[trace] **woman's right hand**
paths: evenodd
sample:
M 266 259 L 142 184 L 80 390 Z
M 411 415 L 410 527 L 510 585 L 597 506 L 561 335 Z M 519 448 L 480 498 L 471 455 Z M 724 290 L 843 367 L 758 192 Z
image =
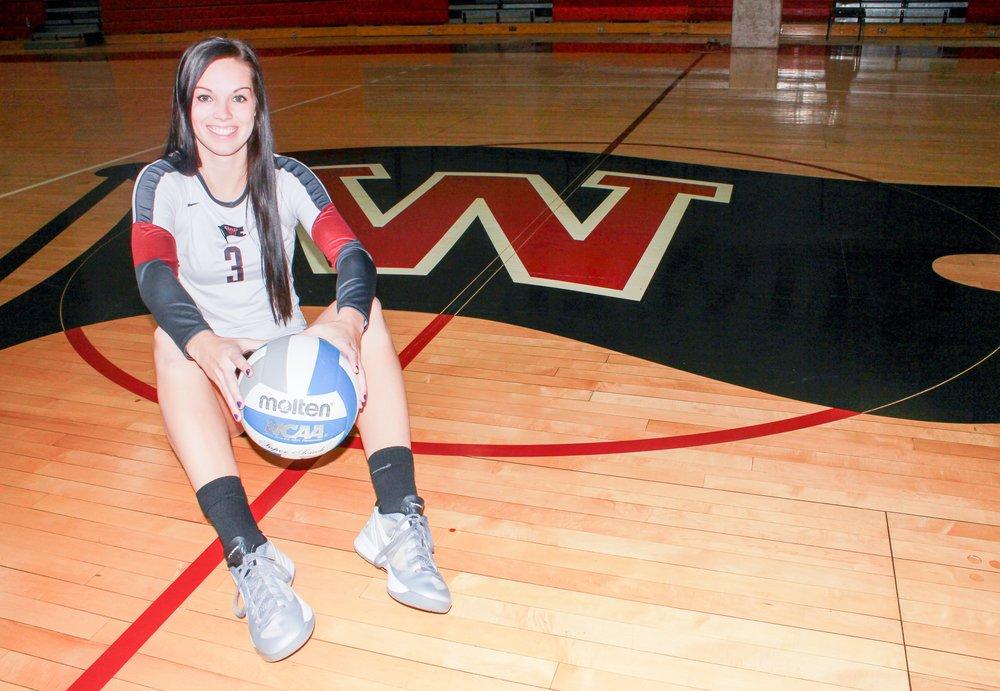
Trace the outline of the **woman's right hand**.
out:
M 189 340 L 186 347 L 187 353 L 201 368 L 222 394 L 234 418 L 238 423 L 242 418 L 243 401 L 237 385 L 237 371 L 243 371 L 249 376 L 251 367 L 243 353 L 255 350 L 263 345 L 265 341 L 253 339 L 237 339 L 221 337 L 209 330 L 203 330 Z

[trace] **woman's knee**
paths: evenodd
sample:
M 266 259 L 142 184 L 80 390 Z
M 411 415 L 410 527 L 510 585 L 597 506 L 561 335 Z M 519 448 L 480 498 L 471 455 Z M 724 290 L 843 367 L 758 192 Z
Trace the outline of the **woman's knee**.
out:
M 189 374 L 194 370 L 201 371 L 196 364 L 185 356 L 169 335 L 159 327 L 154 331 L 153 344 L 153 358 L 156 375 L 159 382 L 170 376 L 181 376 L 185 374 Z
M 197 364 L 186 357 L 172 339 L 159 327 L 154 331 L 153 355 L 158 387 L 161 391 L 160 402 L 161 407 L 166 406 L 174 410 L 197 409 L 203 411 L 211 409 L 211 404 L 207 407 L 191 406 L 193 400 L 207 395 L 218 407 L 230 437 L 235 438 L 243 433 L 243 427 L 235 422 L 222 395 L 210 381 Z
M 388 326 L 386 322 L 381 303 L 378 298 L 374 298 L 369 315 L 367 331 L 388 332 Z
M 384 322 L 384 317 L 380 300 L 376 296 L 373 300 L 370 312 L 369 321 L 370 324 L 373 319 L 377 319 Z
M 182 355 L 176 345 L 161 327 L 157 327 L 154 332 L 153 337 L 153 352 L 154 364 L 158 372 L 162 369 L 177 361 L 177 356 Z

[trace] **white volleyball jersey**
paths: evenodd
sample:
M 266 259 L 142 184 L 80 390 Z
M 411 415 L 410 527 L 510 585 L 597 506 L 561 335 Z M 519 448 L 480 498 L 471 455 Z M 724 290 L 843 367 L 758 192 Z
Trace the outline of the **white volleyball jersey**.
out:
M 291 290 L 292 315 L 287 323 L 275 322 L 270 307 L 263 271 L 260 241 L 248 193 L 230 203 L 219 201 L 212 196 L 200 175 L 182 175 L 169 161 L 161 159 L 144 168 L 137 181 L 133 195 L 134 238 L 138 237 L 148 255 L 160 257 L 173 268 L 179 282 L 188 293 L 212 330 L 220 336 L 254 338 L 268 340 L 303 330 L 306 323 L 293 285 Z M 311 233 L 319 213 L 331 203 L 324 187 L 308 167 L 294 159 L 278 156 L 276 162 L 277 199 L 282 235 L 289 266 L 294 253 L 295 229 L 299 223 Z M 162 236 L 163 231 L 168 232 L 175 246 L 175 257 L 170 257 Z M 355 238 L 343 223 L 339 233 L 343 241 Z

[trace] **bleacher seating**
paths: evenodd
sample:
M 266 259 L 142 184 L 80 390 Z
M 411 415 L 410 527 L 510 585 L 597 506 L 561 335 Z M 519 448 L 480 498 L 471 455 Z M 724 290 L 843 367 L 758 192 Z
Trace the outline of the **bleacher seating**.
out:
M 965 21 L 968 2 L 953 0 L 936 1 L 930 0 L 848 0 L 834 2 L 830 18 L 831 22 L 888 23 L 957 23 Z
M 964 1 L 898 0 L 847 0 L 834 2 L 827 26 L 827 39 L 829 39 L 834 23 L 857 23 L 856 39 L 861 39 L 865 25 L 869 23 L 964 23 L 966 19 L 966 11 L 969 3 Z
M 553 3 L 549 1 L 543 2 L 532 2 L 528 0 L 453 0 L 449 7 L 449 22 L 454 23 L 518 23 L 551 22 L 552 18 Z

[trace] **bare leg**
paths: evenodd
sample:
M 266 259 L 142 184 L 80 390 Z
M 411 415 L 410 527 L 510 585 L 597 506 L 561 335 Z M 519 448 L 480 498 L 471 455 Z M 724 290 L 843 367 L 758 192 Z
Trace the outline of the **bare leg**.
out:
M 274 661 L 287 657 L 300 648 L 312 634 L 315 624 L 314 611 L 289 587 L 295 571 L 294 563 L 261 533 L 252 515 L 239 475 L 230 438 L 240 432 L 219 391 L 196 363 L 187 360 L 170 338 L 159 327 L 154 334 L 154 357 L 160 407 L 169 440 L 197 494 L 199 505 L 219 535 L 228 567 L 245 604 L 236 616 L 248 618 L 251 642 L 265 660 Z M 266 605 L 267 599 L 279 604 Z
M 361 341 L 361 361 L 365 372 L 368 393 L 366 405 L 359 415 L 357 423 L 367 456 L 383 448 L 398 446 L 410 447 L 410 431 L 409 416 L 401 367 L 388 327 L 384 319 L 380 303 L 376 300 L 372 307 L 367 330 Z
M 187 359 L 163 330 L 157 327 L 154 337 L 154 356 L 159 402 L 168 438 L 195 491 L 218 477 L 239 475 L 232 448 L 231 438 L 242 431 L 229 414 L 217 390 L 197 364 Z
M 406 605 L 431 612 L 444 613 L 452 607 L 450 591 L 435 563 L 427 518 L 423 514 L 423 500 L 416 496 L 413 472 L 413 457 L 410 451 L 410 425 L 401 367 L 379 304 L 376 300 L 371 312 L 368 329 L 361 341 L 361 358 L 368 384 L 368 402 L 358 422 L 379 504 L 354 542 L 355 549 L 364 559 L 388 572 L 387 589 L 390 596 Z

